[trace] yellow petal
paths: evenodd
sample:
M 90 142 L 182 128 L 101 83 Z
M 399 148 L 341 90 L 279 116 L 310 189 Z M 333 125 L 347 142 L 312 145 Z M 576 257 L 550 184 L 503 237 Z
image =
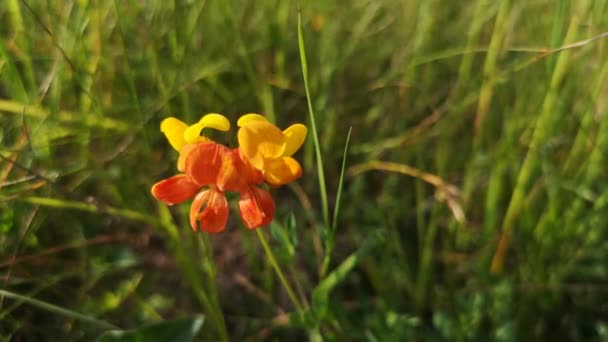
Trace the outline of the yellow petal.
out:
M 289 127 L 283 131 L 286 139 L 286 147 L 283 156 L 288 157 L 292 155 L 301 147 L 305 140 L 307 135 L 307 127 L 302 124 L 294 124 Z
M 277 159 L 265 160 L 263 174 L 266 181 L 273 185 L 282 185 L 293 181 L 301 176 L 302 172 L 300 164 L 294 159 L 290 157 L 285 157 Z
M 238 119 L 237 124 L 238 127 L 242 127 L 246 124 L 250 122 L 261 121 L 269 121 L 262 115 L 253 113 L 249 113 L 243 115 Z
M 230 123 L 228 119 L 224 116 L 220 114 L 215 113 L 211 113 L 203 116 L 198 123 L 202 125 L 203 128 L 211 128 L 222 131 L 228 131 L 230 128 Z
M 258 121 L 250 122 L 240 128 L 237 135 L 240 148 L 242 152 L 249 160 L 255 168 L 260 169 L 263 167 L 263 159 L 268 158 L 278 158 L 282 156 L 286 145 L 284 134 L 274 125 L 266 121 Z
M 180 120 L 173 117 L 170 117 L 165 119 L 161 122 L 160 129 L 165 135 L 172 147 L 178 151 L 182 148 L 185 143 L 184 136 L 184 132 L 188 126 Z
M 204 141 L 208 141 L 208 139 L 200 135 L 201 132 L 204 127 L 200 122 L 198 123 L 190 126 L 185 130 L 183 134 L 183 138 L 186 143 L 194 143 Z

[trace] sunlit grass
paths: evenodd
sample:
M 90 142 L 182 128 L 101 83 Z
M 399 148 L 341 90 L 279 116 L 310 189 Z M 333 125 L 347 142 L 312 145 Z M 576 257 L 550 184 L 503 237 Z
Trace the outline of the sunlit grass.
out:
M 471 1 L 466 4 L 437 1 L 355 0 L 343 2 L 235 1 L 147 2 L 10 0 L 0 3 L 0 132 L 0 290 L 0 335 L 7 339 L 41 339 L 52 336 L 91 340 L 111 325 L 125 329 L 200 313 L 206 315 L 200 339 L 324 338 L 341 340 L 364 339 L 530 340 L 569 336 L 573 339 L 605 339 L 608 330 L 603 320 L 608 256 L 606 225 L 608 221 L 606 100 L 608 1 Z M 191 231 L 187 219 L 187 205 L 169 207 L 157 204 L 148 192 L 153 183 L 174 173 L 175 156 L 158 129 L 161 119 L 172 115 L 191 123 L 207 112 L 221 112 L 234 121 L 241 113 L 262 112 L 281 127 L 306 121 L 311 135 L 299 156 L 305 172 L 295 185 L 271 189 L 278 205 L 274 225 L 256 233 L 243 228 L 238 220 L 230 220 L 226 233 L 209 236 Z M 223 143 L 235 147 L 235 133 L 221 138 Z

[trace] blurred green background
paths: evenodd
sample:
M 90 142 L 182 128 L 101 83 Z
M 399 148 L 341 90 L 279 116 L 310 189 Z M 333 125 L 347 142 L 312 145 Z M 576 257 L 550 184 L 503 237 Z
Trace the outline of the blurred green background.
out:
M 287 1 L 278 0 L 202 1 L 3 0 L 0 4 L 0 330 L 2 340 L 92 340 L 110 328 L 128 329 L 202 314 L 206 319 L 195 339 L 267 340 L 304 339 L 387 341 L 414 340 L 608 340 L 608 162 L 608 87 L 605 81 L 608 68 L 608 0 L 481 0 L 461 1 L 415 0 Z M 159 131 L 160 120 L 172 115 L 192 124 L 207 112 L 220 112 L 234 121 L 241 113 L 262 112 L 283 128 L 294 122 L 310 123 L 298 38 L 298 9 L 307 57 L 311 105 L 315 114 L 324 173 L 319 175 L 313 134 L 297 157 L 305 168 L 302 178 L 292 185 L 271 189 L 278 206 L 274 224 L 262 229 L 287 278 L 306 307 L 297 314 L 254 232 L 243 228 L 233 207 L 227 231 L 218 235 L 192 232 L 187 221 L 188 204 L 169 207 L 155 201 L 149 191 L 152 184 L 175 173 L 176 155 Z M 162 328 L 178 341 L 178 330 L 199 330 L 174 324 Z M 344 177 L 340 182 L 347 135 L 352 126 Z M 235 146 L 235 129 L 217 140 Z M 342 184 L 341 202 L 335 199 Z

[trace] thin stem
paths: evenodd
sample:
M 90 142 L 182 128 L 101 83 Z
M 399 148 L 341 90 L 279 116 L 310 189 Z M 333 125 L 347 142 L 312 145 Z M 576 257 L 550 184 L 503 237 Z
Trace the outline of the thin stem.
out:
M 276 273 L 280 280 L 290 299 L 298 311 L 303 312 L 303 307 L 292 288 L 289 284 L 280 266 L 277 261 L 275 256 L 270 247 L 261 229 L 257 229 L 256 231 L 259 239 L 261 242 L 267 256 Z

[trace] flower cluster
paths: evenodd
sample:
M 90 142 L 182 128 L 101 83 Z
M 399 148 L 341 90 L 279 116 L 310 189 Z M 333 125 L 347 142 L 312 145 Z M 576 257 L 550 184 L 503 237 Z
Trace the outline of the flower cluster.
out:
M 231 128 L 228 119 L 218 113 L 204 115 L 199 122 L 189 126 L 172 116 L 162 121 L 161 128 L 172 147 L 179 152 L 177 167 L 181 173 L 156 183 L 150 190 L 155 198 L 170 205 L 180 203 L 193 198 L 190 213 L 190 224 L 195 231 L 200 227 L 203 231 L 216 233 L 224 230 L 228 219 L 228 204 L 225 192 L 235 192 L 239 194 L 238 208 L 242 219 L 246 227 L 252 229 L 267 225 L 272 221 L 275 211 L 275 203 L 270 193 L 261 187 L 265 182 L 276 186 L 286 184 L 300 177 L 302 172 L 300 164 L 291 157 L 302 145 L 307 135 L 307 127 L 301 124 L 295 124 L 282 131 L 260 114 L 245 114 L 236 122 L 239 129 L 237 134 L 239 147 L 232 149 L 211 140 L 201 133 L 208 128 L 227 132 Z

